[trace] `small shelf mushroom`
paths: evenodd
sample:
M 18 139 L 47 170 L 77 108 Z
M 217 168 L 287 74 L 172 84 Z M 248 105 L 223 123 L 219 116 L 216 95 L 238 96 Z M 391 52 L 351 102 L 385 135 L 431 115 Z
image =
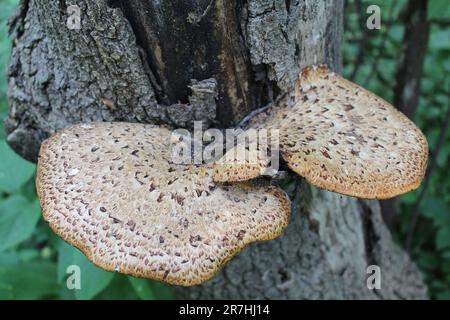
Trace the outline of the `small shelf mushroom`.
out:
M 257 135 L 251 135 L 247 141 L 238 142 L 237 146 L 232 148 L 226 152 L 222 158 L 215 162 L 214 167 L 215 169 L 213 179 L 217 182 L 235 182 L 251 180 L 264 174 L 270 161 L 267 151 L 268 143 L 267 141 L 265 145 L 260 144 Z M 248 138 L 243 136 L 243 139 Z M 239 135 L 244 136 L 244 134 Z
M 424 177 L 428 156 L 428 144 L 422 132 L 406 117 L 383 99 L 334 73 L 330 72 L 326 66 L 307 67 L 302 71 L 292 96 L 293 106 L 283 105 L 281 109 L 274 106 L 271 113 L 265 115 L 265 120 L 258 119 L 250 127 L 274 129 L 279 130 L 280 142 L 279 147 L 281 155 L 291 169 L 315 186 L 343 194 L 357 197 L 383 199 L 393 197 L 417 188 Z M 230 173 L 234 168 L 224 166 L 219 163 L 216 167 L 215 181 L 245 181 L 247 176 Z M 242 166 L 238 169 L 245 172 L 246 168 Z M 254 173 L 251 178 L 258 176 Z
M 215 184 L 212 178 L 213 170 L 212 166 L 176 165 L 171 162 L 171 132 L 166 128 L 140 124 L 122 123 L 94 123 L 73 126 L 58 132 L 41 145 L 36 183 L 44 218 L 49 222 L 51 228 L 66 241 L 80 249 L 93 262 L 106 270 L 159 280 L 172 284 L 187 286 L 202 283 L 218 272 L 223 265 L 245 246 L 252 242 L 272 239 L 280 235 L 288 223 L 290 212 L 290 201 L 282 190 L 273 186 L 256 186 L 249 182 L 227 186 Z

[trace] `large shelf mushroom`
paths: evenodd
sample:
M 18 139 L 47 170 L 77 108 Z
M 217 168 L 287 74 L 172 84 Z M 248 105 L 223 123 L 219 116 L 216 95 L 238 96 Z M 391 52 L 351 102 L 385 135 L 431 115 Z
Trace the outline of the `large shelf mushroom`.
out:
M 227 186 L 217 186 L 212 179 L 213 170 L 210 166 L 178 165 L 172 163 L 171 131 L 166 128 L 140 124 L 122 123 L 96 123 L 79 125 L 62 130 L 44 142 L 40 152 L 37 179 L 37 188 L 44 217 L 54 231 L 66 241 L 80 249 L 93 262 L 106 270 L 164 281 L 168 283 L 185 286 L 198 284 L 209 279 L 230 259 L 240 250 L 251 242 L 273 239 L 279 235 L 287 225 L 290 213 L 290 201 L 282 190 L 273 186 L 259 186 L 246 183 Z
M 383 199 L 393 197 L 417 188 L 422 180 L 426 169 L 428 154 L 428 147 L 426 139 L 419 129 L 405 116 L 385 101 L 368 91 L 330 71 L 325 65 L 305 68 L 301 73 L 290 103 L 285 103 L 282 108 L 273 107 L 271 112 L 250 124 L 250 128 L 259 128 L 276 129 L 279 133 L 279 148 L 281 155 L 291 170 L 304 177 L 313 185 L 343 194 L 357 197 Z M 264 157 L 259 157 L 256 162 L 261 168 L 259 174 L 252 170 L 245 170 L 246 159 L 240 159 L 233 149 L 227 154 L 236 154 L 234 162 L 242 164 L 237 173 L 231 161 L 216 164 L 215 182 L 242 181 L 257 177 L 264 173 L 264 164 L 268 162 Z M 251 172 L 251 175 L 237 174 L 240 172 Z M 254 168 L 255 163 L 250 162 Z
M 343 194 L 366 198 L 389 198 L 416 188 L 424 176 L 428 154 L 427 143 L 422 133 L 411 121 L 382 99 L 320 66 L 303 69 L 294 91 L 282 105 L 278 104 L 251 120 L 249 128 L 279 130 L 279 146 L 273 146 L 277 140 L 270 137 L 263 146 L 258 139 L 249 140 L 251 147 L 228 152 L 223 161 L 213 165 L 174 164 L 171 152 L 172 132 L 167 128 L 149 125 L 125 123 L 97 123 L 76 125 L 62 130 L 43 142 L 39 157 L 36 183 L 44 218 L 49 222 L 51 228 L 66 241 L 80 249 L 96 264 L 104 269 L 185 286 L 199 284 L 209 279 L 241 249 L 252 242 L 272 239 L 280 235 L 289 222 L 290 202 L 285 193 L 277 187 L 249 181 L 265 173 L 271 157 L 266 154 L 267 147 L 280 153 L 291 170 L 304 177 L 313 185 Z M 250 154 L 256 161 L 246 161 Z

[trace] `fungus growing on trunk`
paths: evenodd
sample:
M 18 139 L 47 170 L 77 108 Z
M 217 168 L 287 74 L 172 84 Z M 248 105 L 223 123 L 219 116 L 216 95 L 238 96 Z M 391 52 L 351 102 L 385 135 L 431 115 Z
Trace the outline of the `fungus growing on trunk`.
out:
M 217 182 L 235 182 L 251 180 L 267 173 L 268 165 L 270 161 L 267 151 L 269 143 L 266 138 L 263 143 L 254 130 L 254 133 L 247 136 L 244 134 L 251 131 L 248 131 L 240 135 L 242 141 L 238 141 L 237 145 L 226 151 L 225 155 L 214 164 L 215 169 L 213 179 Z
M 97 265 L 107 270 L 164 281 L 168 283 L 185 286 L 198 284 L 209 279 L 230 259 L 241 249 L 252 242 L 272 239 L 279 236 L 288 223 L 290 212 L 290 201 L 282 190 L 273 186 L 257 186 L 251 183 L 244 183 L 227 186 L 215 184 L 212 177 L 214 172 L 212 166 L 179 165 L 172 163 L 171 144 L 172 132 L 166 128 L 148 125 L 125 123 L 96 123 L 78 125 L 62 130 L 43 142 L 40 152 L 36 184 L 44 217 L 56 233 L 69 243 L 77 247 Z
M 291 169 L 314 185 L 332 191 L 355 197 L 383 199 L 393 197 L 417 188 L 422 180 L 426 169 L 428 154 L 428 145 L 424 136 L 414 123 L 388 103 L 374 94 L 328 70 L 326 66 L 306 68 L 302 71 L 291 98 L 295 101 L 292 107 L 283 106 L 283 112 L 278 111 L 275 105 L 272 109 L 274 113 L 268 115 L 265 122 L 258 119 L 255 126 L 279 130 L 280 141 L 279 148 L 281 155 Z M 216 172 L 220 172 L 220 177 L 226 177 L 229 169 L 216 165 Z M 246 180 L 244 175 L 240 175 L 241 179 L 233 179 L 240 181 Z
M 55 232 L 68 242 L 81 250 L 96 264 L 104 269 L 185 286 L 199 284 L 209 279 L 242 248 L 252 242 L 272 239 L 280 235 L 288 223 L 290 212 L 290 201 L 282 190 L 274 186 L 243 182 L 267 173 L 268 165 L 279 152 L 291 169 L 314 185 L 343 194 L 365 198 L 388 198 L 417 188 L 424 175 L 428 154 L 427 143 L 422 133 L 411 121 L 382 99 L 320 66 L 304 69 L 292 95 L 280 104 L 272 106 L 272 113 L 260 114 L 250 127 L 269 130 L 269 135 L 262 145 L 260 138 L 243 139 L 248 145 L 238 144 L 226 153 L 222 160 L 213 165 L 176 164 L 173 160 L 173 134 L 167 128 L 149 125 L 125 123 L 105 123 L 83 124 L 64 129 L 45 141 L 41 146 L 36 184 L 44 217 Z M 275 128 L 278 136 L 270 133 Z

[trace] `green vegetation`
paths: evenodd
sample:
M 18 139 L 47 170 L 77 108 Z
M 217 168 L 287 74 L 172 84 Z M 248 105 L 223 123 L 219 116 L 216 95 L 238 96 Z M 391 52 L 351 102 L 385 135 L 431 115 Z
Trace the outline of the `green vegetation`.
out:
M 0 97 L 0 299 L 37 299 L 41 298 L 64 299 L 169 299 L 174 297 L 168 287 L 156 282 L 106 272 L 94 266 L 78 251 L 55 236 L 40 216 L 40 211 L 34 188 L 35 165 L 19 158 L 6 144 L 3 121 L 7 113 L 6 88 L 6 67 L 10 49 L 10 40 L 7 36 L 6 20 L 15 11 L 18 0 L 2 0 L 0 6 Z M 419 222 L 413 237 L 412 255 L 425 277 L 432 298 L 450 299 L 450 168 L 448 161 L 450 154 L 450 130 L 448 130 L 436 162 L 427 191 L 419 209 Z M 394 75 L 403 39 L 404 27 L 398 18 L 407 0 L 393 2 L 391 12 L 391 1 L 362 1 L 364 9 L 370 4 L 377 4 L 381 7 L 383 29 L 379 30 L 370 30 L 366 48 L 367 52 L 355 76 L 355 82 L 362 84 L 389 101 L 393 100 Z M 416 114 L 416 122 L 427 136 L 432 154 L 435 149 L 449 107 L 450 33 L 447 22 L 443 25 L 432 23 L 428 52 L 426 57 L 419 105 Z M 348 77 L 352 74 L 358 53 L 358 40 L 363 36 L 353 1 L 349 1 L 346 8 L 345 61 L 344 74 Z M 394 232 L 400 244 L 404 243 L 413 210 L 420 190 L 402 196 L 398 223 Z M 438 20 L 450 17 L 450 6 L 447 0 L 430 0 L 429 17 Z M 70 264 L 82 267 L 81 290 L 70 290 L 66 288 L 67 268 Z
M 413 237 L 411 254 L 413 258 L 424 275 L 431 297 L 438 299 L 450 299 L 450 167 L 448 161 L 450 154 L 450 127 L 444 139 L 444 143 L 440 148 L 428 187 L 418 209 L 419 214 L 418 221 Z M 450 31 L 448 27 L 450 22 L 450 2 L 441 0 L 430 0 L 428 6 L 428 18 L 432 21 L 427 53 L 425 59 L 419 103 L 414 120 L 426 135 L 429 144 L 431 156 L 433 159 L 441 131 L 444 126 L 449 107 L 450 71 Z M 389 1 L 371 0 L 363 0 L 362 5 L 364 18 L 368 16 L 365 12 L 365 8 L 372 4 L 380 5 L 382 18 L 382 30 L 369 30 L 366 36 L 366 52 L 365 59 L 360 65 L 354 81 L 366 87 L 388 101 L 393 102 L 396 66 L 399 62 L 399 54 L 402 44 L 405 28 L 400 18 L 407 3 L 406 0 Z M 363 36 L 354 1 L 348 1 L 346 11 L 346 26 L 344 52 L 344 75 L 349 78 L 354 69 L 359 51 L 358 42 Z M 413 212 L 421 189 L 401 196 L 398 222 L 394 227 L 394 235 L 401 246 L 405 243 Z

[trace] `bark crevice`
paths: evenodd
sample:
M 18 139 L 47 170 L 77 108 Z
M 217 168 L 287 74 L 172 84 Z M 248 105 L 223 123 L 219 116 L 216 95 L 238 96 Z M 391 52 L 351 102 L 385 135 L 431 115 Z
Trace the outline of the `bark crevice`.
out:
M 143 12 L 148 9 L 144 8 L 142 2 L 136 2 L 131 5 L 124 4 L 123 0 L 108 0 L 107 3 L 109 7 L 121 10 L 124 16 L 130 25 L 136 40 L 136 45 L 139 47 L 141 59 L 147 75 L 154 91 L 157 102 L 164 105 L 171 105 L 167 95 L 164 90 L 165 84 L 167 84 L 167 80 L 159 78 L 158 68 L 155 64 L 155 60 L 150 58 L 153 56 L 152 50 L 155 46 L 156 40 L 150 29 L 147 29 L 143 22 L 140 18 Z

